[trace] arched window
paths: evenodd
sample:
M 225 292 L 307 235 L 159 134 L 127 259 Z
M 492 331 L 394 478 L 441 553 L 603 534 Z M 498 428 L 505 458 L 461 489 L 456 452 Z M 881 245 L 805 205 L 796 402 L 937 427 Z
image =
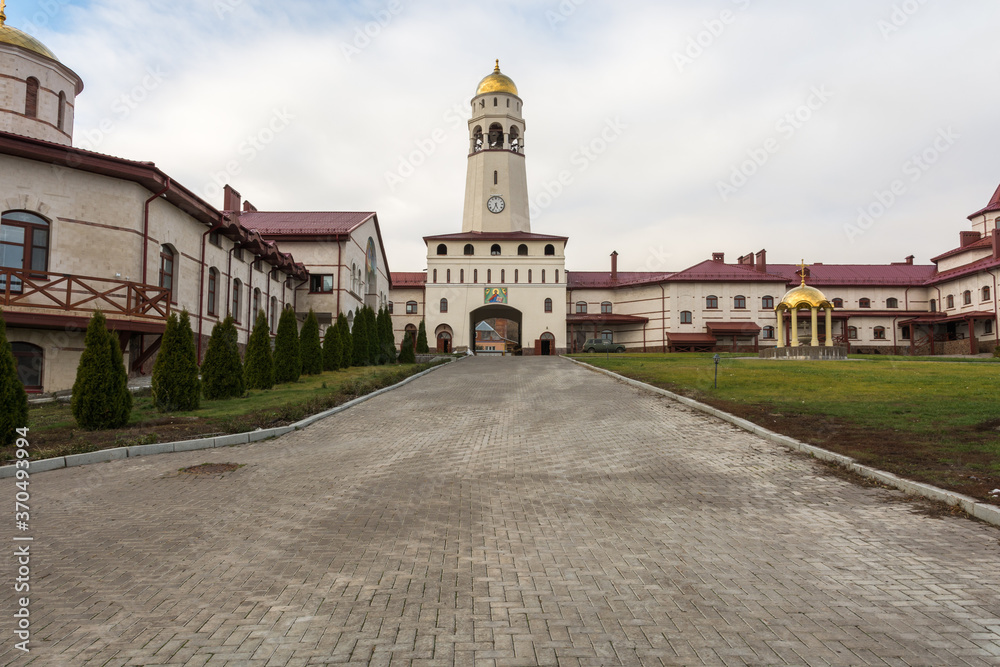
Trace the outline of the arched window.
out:
M 209 269 L 208 282 L 208 314 L 211 316 L 217 316 L 218 298 L 218 293 L 219 273 L 217 269 L 213 267 Z
M 488 137 L 489 145 L 488 147 L 492 149 L 503 149 L 504 134 L 502 126 L 498 123 L 492 123 L 489 128 L 489 133 Z
M 559 270 L 557 269 L 555 269 L 555 283 L 558 284 L 560 280 L 559 277 Z
M 9 211 L 0 216 L 0 269 L 29 269 L 33 271 L 46 272 L 48 267 L 49 241 L 50 224 L 46 220 L 35 214 L 23 211 Z M 10 290 L 19 294 L 22 290 L 22 280 L 12 276 Z M 0 276 L 0 290 L 5 289 L 6 278 Z
M 711 295 L 706 298 L 706 309 L 718 309 L 718 299 L 715 295 Z
M 474 269 L 473 272 L 473 282 L 474 284 L 478 283 L 478 269 Z
M 416 301 L 411 300 L 406 303 L 406 311 L 405 309 L 406 314 L 410 315 L 414 314 L 418 314 L 418 305 Z
M 60 131 L 65 131 L 65 114 L 67 98 L 65 92 L 60 91 L 58 98 L 58 107 L 57 126 Z
M 544 302 L 544 313 L 552 313 L 553 303 L 551 298 L 546 298 Z
M 446 283 L 451 283 L 451 270 L 447 268 L 446 273 Z
M 506 282 L 505 277 L 505 269 L 501 269 L 500 274 L 500 282 L 502 283 Z
M 278 313 L 278 301 L 276 296 L 272 296 L 270 299 L 270 317 L 269 324 L 271 333 L 276 333 L 277 329 Z
M 493 102 L 494 107 L 497 107 L 498 105 L 498 98 L 494 97 Z
M 771 340 L 775 338 L 775 327 L 769 325 L 762 328 L 762 338 L 766 340 Z
M 842 298 L 834 298 L 832 301 L 834 308 L 840 309 L 843 308 L 843 303 L 844 303 Z
M 242 285 L 241 280 L 237 279 L 233 282 L 231 298 L 231 314 L 237 324 L 242 323 L 241 308 L 241 303 Z
M 545 269 L 542 269 L 541 272 L 541 282 L 544 284 L 546 281 L 546 276 Z
M 493 244 L 491 247 L 491 255 L 495 256 L 499 256 L 501 253 L 501 246 L 498 244 Z
M 515 268 L 514 273 L 514 282 L 515 284 L 519 282 L 519 270 Z
M 954 296 L 949 294 L 946 298 L 947 306 L 948 309 L 954 308 Z
M 509 132 L 510 150 L 515 153 L 520 152 L 520 148 L 519 131 L 516 126 L 511 126 Z M 508 102 L 509 105 L 509 99 Z
M 464 269 L 460 269 L 459 283 L 463 285 L 465 281 L 464 276 Z
M 388 313 L 391 315 L 394 314 L 394 305 L 392 301 L 389 301 L 387 304 Z
M 968 305 L 972 303 L 972 298 L 970 289 L 963 292 L 963 305 Z
M 935 299 L 931 299 L 929 304 L 930 308 L 930 312 L 936 312 L 937 310 L 937 302 Z
M 16 364 L 17 374 L 26 391 L 31 392 L 41 392 L 43 388 L 43 376 L 44 352 L 41 347 L 29 343 L 19 342 L 11 342 L 11 347 Z M 117 345 L 117 336 L 113 340 Z
M 587 314 L 587 303 L 583 301 L 578 301 L 576 304 L 576 314 Z
M 889 308 L 898 308 L 898 300 L 895 298 L 890 297 L 886 301 L 886 307 Z
M 990 300 L 991 296 L 990 286 L 986 286 L 981 289 L 982 295 L 982 301 L 986 301 Z
M 871 302 L 869 298 L 860 298 L 859 301 L 859 308 L 870 308 L 871 306 Z
M 159 286 L 170 291 L 170 303 L 177 303 L 177 298 L 175 274 L 176 268 L 176 254 L 172 247 L 168 245 L 161 245 L 160 261 Z
M 774 309 L 774 298 L 771 296 L 764 296 L 762 299 L 762 309 Z
M 418 335 L 418 330 L 416 326 L 412 324 L 407 324 L 404 329 L 404 332 L 409 334 L 410 336 L 411 343 L 414 349 L 416 348 L 417 337 Z
M 517 252 L 518 256 L 527 256 L 528 254 L 528 246 L 525 244 L 520 244 L 518 247 Z
M 25 109 L 25 116 L 32 118 L 37 117 L 38 103 L 39 81 L 33 77 L 29 77 L 26 82 Z
M 874 336 L 874 339 L 879 340 L 886 340 L 886 331 L 884 327 L 879 326 L 874 328 L 873 332 Z
M 692 311 L 680 311 L 680 324 L 692 324 Z
M 554 256 L 555 254 L 555 250 L 554 245 L 550 244 L 547 244 L 544 249 L 544 255 L 547 256 Z
M 858 338 L 857 331 L 857 327 L 853 326 L 848 326 L 848 338 L 851 340 L 855 340 Z
M 612 303 L 608 301 L 601 302 L 601 314 L 612 314 L 612 310 L 613 308 Z
M 492 283 L 492 273 L 491 269 L 487 269 L 487 275 L 486 282 L 488 283 Z
M 473 152 L 477 152 L 482 150 L 484 141 L 482 127 L 477 125 L 473 131 Z M 482 106 L 482 100 L 481 103 Z
M 447 245 L 442 243 L 438 245 L 436 250 L 436 254 L 440 256 L 447 255 Z
M 253 310 L 251 319 L 255 321 L 258 315 L 261 310 L 261 298 L 262 294 L 260 288 L 254 288 L 253 292 L 252 303 L 252 310 Z
M 442 298 L 440 301 L 440 313 L 448 313 L 448 302 L 446 298 Z
M 532 269 L 528 269 L 527 281 L 529 284 L 532 283 Z
M 436 284 L 437 282 L 437 269 L 433 269 L 432 274 L 432 282 Z
M 465 244 L 463 251 L 464 255 L 469 256 L 475 255 L 474 254 L 474 248 L 473 244 L 469 243 L 470 244 Z
M 746 309 L 746 300 L 745 296 L 739 295 L 734 297 L 734 309 Z
M 603 330 L 602 333 L 602 340 L 603 340 L 609 343 L 613 342 L 613 332 L 610 330 Z

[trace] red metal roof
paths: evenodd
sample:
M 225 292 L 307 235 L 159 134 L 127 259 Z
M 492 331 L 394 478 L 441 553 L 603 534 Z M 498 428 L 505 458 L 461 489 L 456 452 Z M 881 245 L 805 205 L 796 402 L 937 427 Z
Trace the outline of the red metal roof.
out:
M 924 284 L 928 285 L 932 285 L 966 275 L 976 273 L 983 270 L 1000 266 L 1000 261 L 990 256 L 963 266 L 943 272 L 934 273 Z
M 977 319 L 993 319 L 997 316 L 993 313 L 984 311 L 970 311 L 970 312 L 948 315 L 945 313 L 928 313 L 912 319 L 901 322 L 899 324 L 918 323 L 933 323 L 937 324 L 958 321 L 962 321 L 970 318 Z
M 935 263 L 942 259 L 954 256 L 970 250 L 988 248 L 992 248 L 992 236 L 987 236 L 966 246 L 955 248 L 930 259 Z
M 1000 210 L 1000 187 L 999 185 L 986 207 L 967 217 L 971 220 L 971 219 L 989 212 Z
M 271 212 L 255 211 L 253 212 L 236 212 L 242 225 L 266 235 L 289 236 L 336 236 L 348 234 L 362 224 L 375 216 L 375 212 Z
M 618 281 L 612 281 L 610 272 L 573 271 L 567 271 L 567 288 L 572 289 L 593 288 L 591 289 L 606 288 L 611 289 L 617 287 L 628 286 L 665 280 L 674 274 L 661 272 L 618 272 Z
M 460 240 L 480 241 L 503 240 L 511 241 L 532 240 L 542 240 L 567 241 L 568 237 L 537 234 L 526 232 L 465 232 L 452 234 L 436 235 L 423 237 L 423 241 Z
M 758 271 L 755 266 L 744 264 L 728 264 L 712 260 L 707 260 L 669 276 L 671 281 L 704 281 L 727 282 L 777 282 L 788 281 L 783 275 L 779 275 L 768 265 L 768 272 Z
M 645 317 L 622 314 L 567 314 L 566 319 L 567 323 L 616 324 L 648 323 L 649 319 Z
M 714 321 L 705 323 L 711 334 L 733 335 L 736 334 L 758 334 L 762 328 L 754 322 L 748 321 L 738 321 L 718 322 Z
M 426 282 L 426 272 L 394 272 L 390 274 L 393 288 L 418 287 L 424 287 Z
M 860 285 L 883 286 L 901 286 L 920 285 L 932 277 L 937 268 L 933 265 L 889 264 L 888 265 L 812 264 L 808 268 L 807 284 L 814 286 Z M 796 272 L 800 270 L 798 264 L 768 264 L 768 272 L 785 277 L 790 287 L 799 284 L 800 279 Z
M 717 343 L 716 339 L 714 335 L 705 333 L 679 333 L 667 332 L 667 337 L 671 343 Z

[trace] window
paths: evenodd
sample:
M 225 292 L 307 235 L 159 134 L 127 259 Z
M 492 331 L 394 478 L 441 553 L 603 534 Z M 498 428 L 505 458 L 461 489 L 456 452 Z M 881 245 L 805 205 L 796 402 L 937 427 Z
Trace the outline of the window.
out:
M 394 310 L 393 302 L 389 301 L 387 305 L 388 311 L 389 314 L 392 315 L 394 311 L 393 308 Z
M 527 281 L 529 284 L 532 283 L 532 269 L 528 269 L 528 272 Z
M 771 296 L 763 296 L 762 299 L 762 309 L 774 309 L 774 298 Z
M 433 269 L 432 276 L 432 282 L 436 284 L 437 282 L 437 269 Z
M 613 332 L 609 330 L 604 330 L 601 335 L 603 340 L 609 343 L 613 342 Z
M 851 340 L 856 340 L 858 336 L 857 333 L 857 327 L 853 326 L 848 326 L 848 338 Z
M 514 282 L 515 284 L 519 282 L 519 270 L 515 268 L 514 273 Z
M 681 311 L 680 316 L 680 324 L 692 324 L 692 311 Z
M 869 298 L 860 298 L 859 301 L 859 308 L 870 308 L 871 306 L 871 302 Z
M 498 171 L 495 170 L 494 173 L 494 185 L 497 185 L 498 183 Z
M 451 270 L 447 268 L 446 273 L 446 283 L 451 283 Z
M 990 287 L 986 286 L 982 288 L 982 298 L 981 296 L 982 301 L 986 301 L 990 300 L 991 296 Z
M 448 313 L 448 302 L 446 298 L 442 298 L 440 301 L 440 313 Z
M 984 320 L 984 334 L 993 334 L 993 320 Z
M 460 269 L 459 283 L 460 283 L 464 284 L 465 280 L 464 271 L 464 269 Z
M 553 303 L 551 298 L 546 298 L 544 302 L 544 313 L 552 313 Z
M 963 293 L 963 305 L 970 305 L 972 302 L 971 290 L 965 290 Z
M 42 376 L 44 353 L 42 348 L 29 343 L 19 342 L 12 342 L 10 345 L 15 359 L 18 378 L 24 386 L 25 390 L 31 392 L 41 392 L 43 388 Z M 117 335 L 114 340 L 117 345 Z
M 159 286 L 170 291 L 170 301 L 177 304 L 176 293 L 176 286 L 174 278 L 175 274 L 175 259 L 176 255 L 172 248 L 168 245 L 161 246 L 160 263 Z
M 269 324 L 271 333 L 276 333 L 277 327 L 278 304 L 276 295 L 270 298 L 270 319 Z
M 947 308 L 949 309 L 954 308 L 954 297 L 953 295 L 949 295 L 946 297 L 947 301 Z
M 217 247 L 221 247 L 221 234 L 218 232 L 211 232 L 209 235 L 209 241 L 212 245 Z
M 583 301 L 576 302 L 576 314 L 587 314 L 587 303 Z
M 518 247 L 517 252 L 518 256 L 527 256 L 528 254 L 528 248 L 526 244 L 520 244 Z
M 12 211 L 3 214 L 0 220 L 0 269 L 27 269 L 43 272 L 47 271 L 49 240 L 49 222 L 32 213 L 20 211 Z M 21 292 L 22 284 L 21 279 L 12 277 L 10 289 L 14 292 Z M 0 277 L 0 290 L 5 288 L 5 278 Z
M 844 303 L 842 298 L 834 298 L 832 301 L 834 308 L 840 309 L 843 308 L 843 303 Z
M 474 269 L 473 272 L 473 284 L 478 283 L 478 269 Z
M 601 305 L 601 314 L 611 314 L 613 309 L 612 303 L 608 301 L 604 301 Z
M 718 309 L 718 299 L 715 295 L 711 295 L 706 298 L 706 309 Z
M 910 339 L 910 325 L 903 325 L 901 328 L 901 339 L 906 340 Z
M 310 293 L 332 293 L 334 290 L 334 276 L 331 274 L 319 274 L 310 276 Z
M 501 269 L 500 274 L 500 282 L 502 283 L 506 282 L 505 279 L 505 269 Z
M 554 245 L 550 244 L 547 244 L 544 249 L 544 255 L 547 256 L 554 256 L 555 254 L 555 250 Z
M 555 283 L 559 284 L 559 271 L 557 268 L 555 271 Z
M 213 267 L 209 269 L 208 284 L 208 314 L 211 316 L 217 316 L 219 273 L 216 268 Z
M 237 260 L 242 262 L 243 260 L 243 250 L 240 248 L 235 248 L 233 251 L 233 258 Z
M 875 340 L 886 340 L 886 331 L 884 327 L 875 327 L 873 331 Z
M 447 248 L 446 244 L 439 244 L 436 250 L 436 254 L 440 256 L 447 255 Z
M 930 312 L 936 312 L 937 310 L 937 303 L 935 299 L 931 299 L 930 302 Z
M 252 319 L 256 320 L 257 317 L 261 310 L 261 292 L 259 288 L 254 288 L 253 292 L 252 307 L 253 310 L 252 315 Z
M 253 267 L 255 271 L 262 272 L 263 270 L 263 263 L 261 258 L 256 258 L 253 263 Z
M 734 298 L 734 309 L 746 309 L 746 300 L 745 296 L 739 295 Z
M 408 301 L 406 304 L 406 314 L 417 314 L 418 305 L 416 301 Z
M 474 248 L 473 244 L 466 244 L 464 247 L 463 251 L 464 255 L 469 256 L 475 255 L 474 254 Z
M 763 326 L 762 334 L 762 338 L 766 340 L 773 340 L 775 337 L 775 327 L 769 325 L 764 327 Z
M 542 269 L 541 272 L 541 282 L 544 284 L 546 282 L 546 278 L 545 269 Z
M 491 269 L 487 269 L 487 277 L 486 282 L 488 283 L 492 283 L 492 274 Z
M 886 301 L 886 307 L 889 308 L 898 308 L 898 300 L 895 298 L 890 297 Z
M 25 109 L 25 116 L 32 118 L 37 117 L 38 102 L 39 80 L 33 77 L 29 77 L 26 82 Z
M 67 98 L 65 92 L 60 91 L 58 98 L 58 104 L 57 127 L 59 130 L 65 132 L 65 118 L 66 102 Z
M 501 253 L 501 246 L 498 244 L 493 244 L 491 247 L 491 255 L 495 256 L 499 256 Z
M 241 313 L 241 305 L 242 283 L 238 279 L 233 282 L 231 298 L 231 314 L 238 325 L 242 320 Z

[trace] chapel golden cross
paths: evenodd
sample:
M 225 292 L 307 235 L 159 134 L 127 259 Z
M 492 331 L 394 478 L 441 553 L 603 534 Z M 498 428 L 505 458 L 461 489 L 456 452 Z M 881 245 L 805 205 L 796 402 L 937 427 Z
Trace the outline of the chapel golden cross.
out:
M 0 0 L 0 25 L 4 24 L 6 18 L 4 10 L 5 10 L 5 0 Z
M 805 285 L 806 270 L 808 266 L 802 258 L 800 266 L 799 264 L 800 270 L 800 275 L 802 280 L 802 284 Z

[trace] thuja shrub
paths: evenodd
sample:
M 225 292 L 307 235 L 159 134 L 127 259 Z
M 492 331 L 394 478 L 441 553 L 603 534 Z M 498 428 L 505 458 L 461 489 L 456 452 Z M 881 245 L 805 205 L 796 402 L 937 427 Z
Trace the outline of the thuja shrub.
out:
M 258 311 L 252 332 L 247 344 L 244 361 L 244 376 L 246 388 L 264 390 L 271 389 L 274 384 L 274 366 L 270 338 L 270 333 L 266 316 L 262 309 Z
M 277 333 L 275 339 L 274 362 L 274 378 L 276 383 L 285 383 L 298 381 L 303 367 L 300 353 L 298 328 L 294 312 L 291 308 L 287 308 L 282 311 L 279 321 Z
M 425 354 L 429 352 L 426 333 L 425 324 L 424 320 L 421 320 L 419 324 L 416 347 L 416 353 Z
M 310 309 L 304 323 L 300 334 L 299 341 L 302 375 L 318 375 L 324 370 L 323 355 L 319 332 L 319 324 L 314 311 Z
M 408 330 L 404 335 L 398 360 L 402 364 L 410 364 L 415 363 L 415 358 L 413 342 L 410 332 Z
M 132 398 L 127 387 L 127 378 L 119 345 L 107 329 L 105 316 L 97 310 L 89 322 L 85 337 L 84 346 L 72 391 L 71 409 L 79 427 L 89 430 L 119 428 L 128 423 L 132 405 Z
M 18 437 L 17 428 L 24 428 L 28 426 L 28 407 L 26 391 L 18 376 L 17 371 L 16 361 L 6 335 L 6 328 L 4 319 L 0 315 L 0 444 L 7 446 L 13 444 Z
M 206 399 L 212 400 L 241 397 L 245 394 L 244 370 L 240 357 L 238 343 L 238 333 L 233 319 L 231 315 L 222 322 L 216 323 L 213 328 L 201 370 L 203 392 Z
M 326 329 L 323 339 L 323 369 L 327 371 L 339 370 L 341 368 L 342 356 L 342 339 L 338 328 L 335 321 Z
M 201 390 L 198 375 L 197 356 L 188 313 L 185 309 L 178 318 L 174 313 L 170 316 L 153 369 L 152 378 L 152 397 L 155 408 L 162 412 L 191 411 L 199 409 Z

